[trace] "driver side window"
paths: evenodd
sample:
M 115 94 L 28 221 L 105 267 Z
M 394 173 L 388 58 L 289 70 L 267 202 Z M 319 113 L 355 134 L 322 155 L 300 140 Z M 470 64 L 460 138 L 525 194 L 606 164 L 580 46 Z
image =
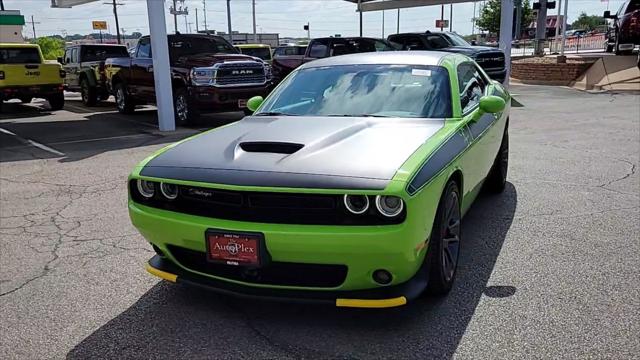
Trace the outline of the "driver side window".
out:
M 475 66 L 471 63 L 463 63 L 458 66 L 457 72 L 458 77 L 462 114 L 467 114 L 477 106 L 478 106 L 479 102 L 485 91 L 486 83 L 484 79 Z

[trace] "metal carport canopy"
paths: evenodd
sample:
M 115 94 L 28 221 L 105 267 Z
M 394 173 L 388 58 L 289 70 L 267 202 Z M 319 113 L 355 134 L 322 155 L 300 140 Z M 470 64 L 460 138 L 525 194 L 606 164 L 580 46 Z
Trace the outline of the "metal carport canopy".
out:
M 159 130 L 164 131 L 175 131 L 175 121 L 173 103 L 173 95 L 171 83 L 168 42 L 165 18 L 165 0 L 147 0 L 147 5 L 149 28 L 153 58 L 153 66 L 154 80 Z M 58 8 L 68 8 L 101 0 L 51 0 L 51 7 Z
M 475 2 L 467 0 L 344 0 L 355 4 L 359 7 L 355 10 L 361 13 L 365 12 L 418 7 L 458 3 Z M 505 67 L 507 71 L 507 75 L 505 78 L 505 84 L 508 85 L 511 63 L 511 44 L 513 36 L 512 32 L 513 24 L 513 12 L 514 0 L 501 0 L 501 9 L 507 11 L 501 11 L 500 32 L 499 45 L 500 49 L 504 51 L 505 55 Z M 360 21 L 360 32 L 362 35 L 362 21 Z

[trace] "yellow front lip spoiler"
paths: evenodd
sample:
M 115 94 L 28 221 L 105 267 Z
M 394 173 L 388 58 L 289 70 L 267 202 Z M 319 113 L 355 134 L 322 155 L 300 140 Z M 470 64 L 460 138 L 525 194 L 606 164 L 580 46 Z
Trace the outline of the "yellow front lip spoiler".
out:
M 336 299 L 335 306 L 338 307 L 367 308 L 385 308 L 396 307 L 405 305 L 408 302 L 404 296 L 386 299 L 348 299 L 340 298 Z M 164 271 L 158 269 L 147 263 L 145 266 L 146 271 L 153 275 L 165 280 L 175 283 L 178 277 L 177 275 Z
M 153 275 L 154 275 L 168 281 L 175 283 L 177 280 L 177 275 L 173 274 L 157 269 L 153 267 L 147 263 L 145 267 L 146 271 Z
M 340 298 L 336 299 L 336 306 L 339 307 L 372 308 L 386 308 L 402 306 L 408 302 L 404 296 L 399 297 L 386 299 L 342 299 Z

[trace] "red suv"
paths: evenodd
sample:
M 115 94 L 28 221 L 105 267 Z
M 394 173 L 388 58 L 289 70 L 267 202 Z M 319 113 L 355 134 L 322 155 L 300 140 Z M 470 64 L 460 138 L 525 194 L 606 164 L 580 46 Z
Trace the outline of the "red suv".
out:
M 622 4 L 617 13 L 612 15 L 609 10 L 604 12 L 604 18 L 611 19 L 613 25 L 608 31 L 606 45 L 606 51 L 610 52 L 615 50 L 615 54 L 630 54 L 636 45 L 640 45 L 640 0 L 627 0 Z

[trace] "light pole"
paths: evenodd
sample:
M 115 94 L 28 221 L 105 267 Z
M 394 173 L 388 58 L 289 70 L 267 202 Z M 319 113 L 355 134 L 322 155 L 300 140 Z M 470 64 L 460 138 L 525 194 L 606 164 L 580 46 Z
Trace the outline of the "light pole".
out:
M 227 14 L 228 26 L 229 42 L 233 44 L 232 29 L 231 19 L 231 15 L 230 0 L 227 0 Z
M 255 0 L 252 0 L 252 7 L 253 25 L 253 39 L 254 43 L 257 43 L 258 41 L 257 37 L 256 22 L 256 17 Z

